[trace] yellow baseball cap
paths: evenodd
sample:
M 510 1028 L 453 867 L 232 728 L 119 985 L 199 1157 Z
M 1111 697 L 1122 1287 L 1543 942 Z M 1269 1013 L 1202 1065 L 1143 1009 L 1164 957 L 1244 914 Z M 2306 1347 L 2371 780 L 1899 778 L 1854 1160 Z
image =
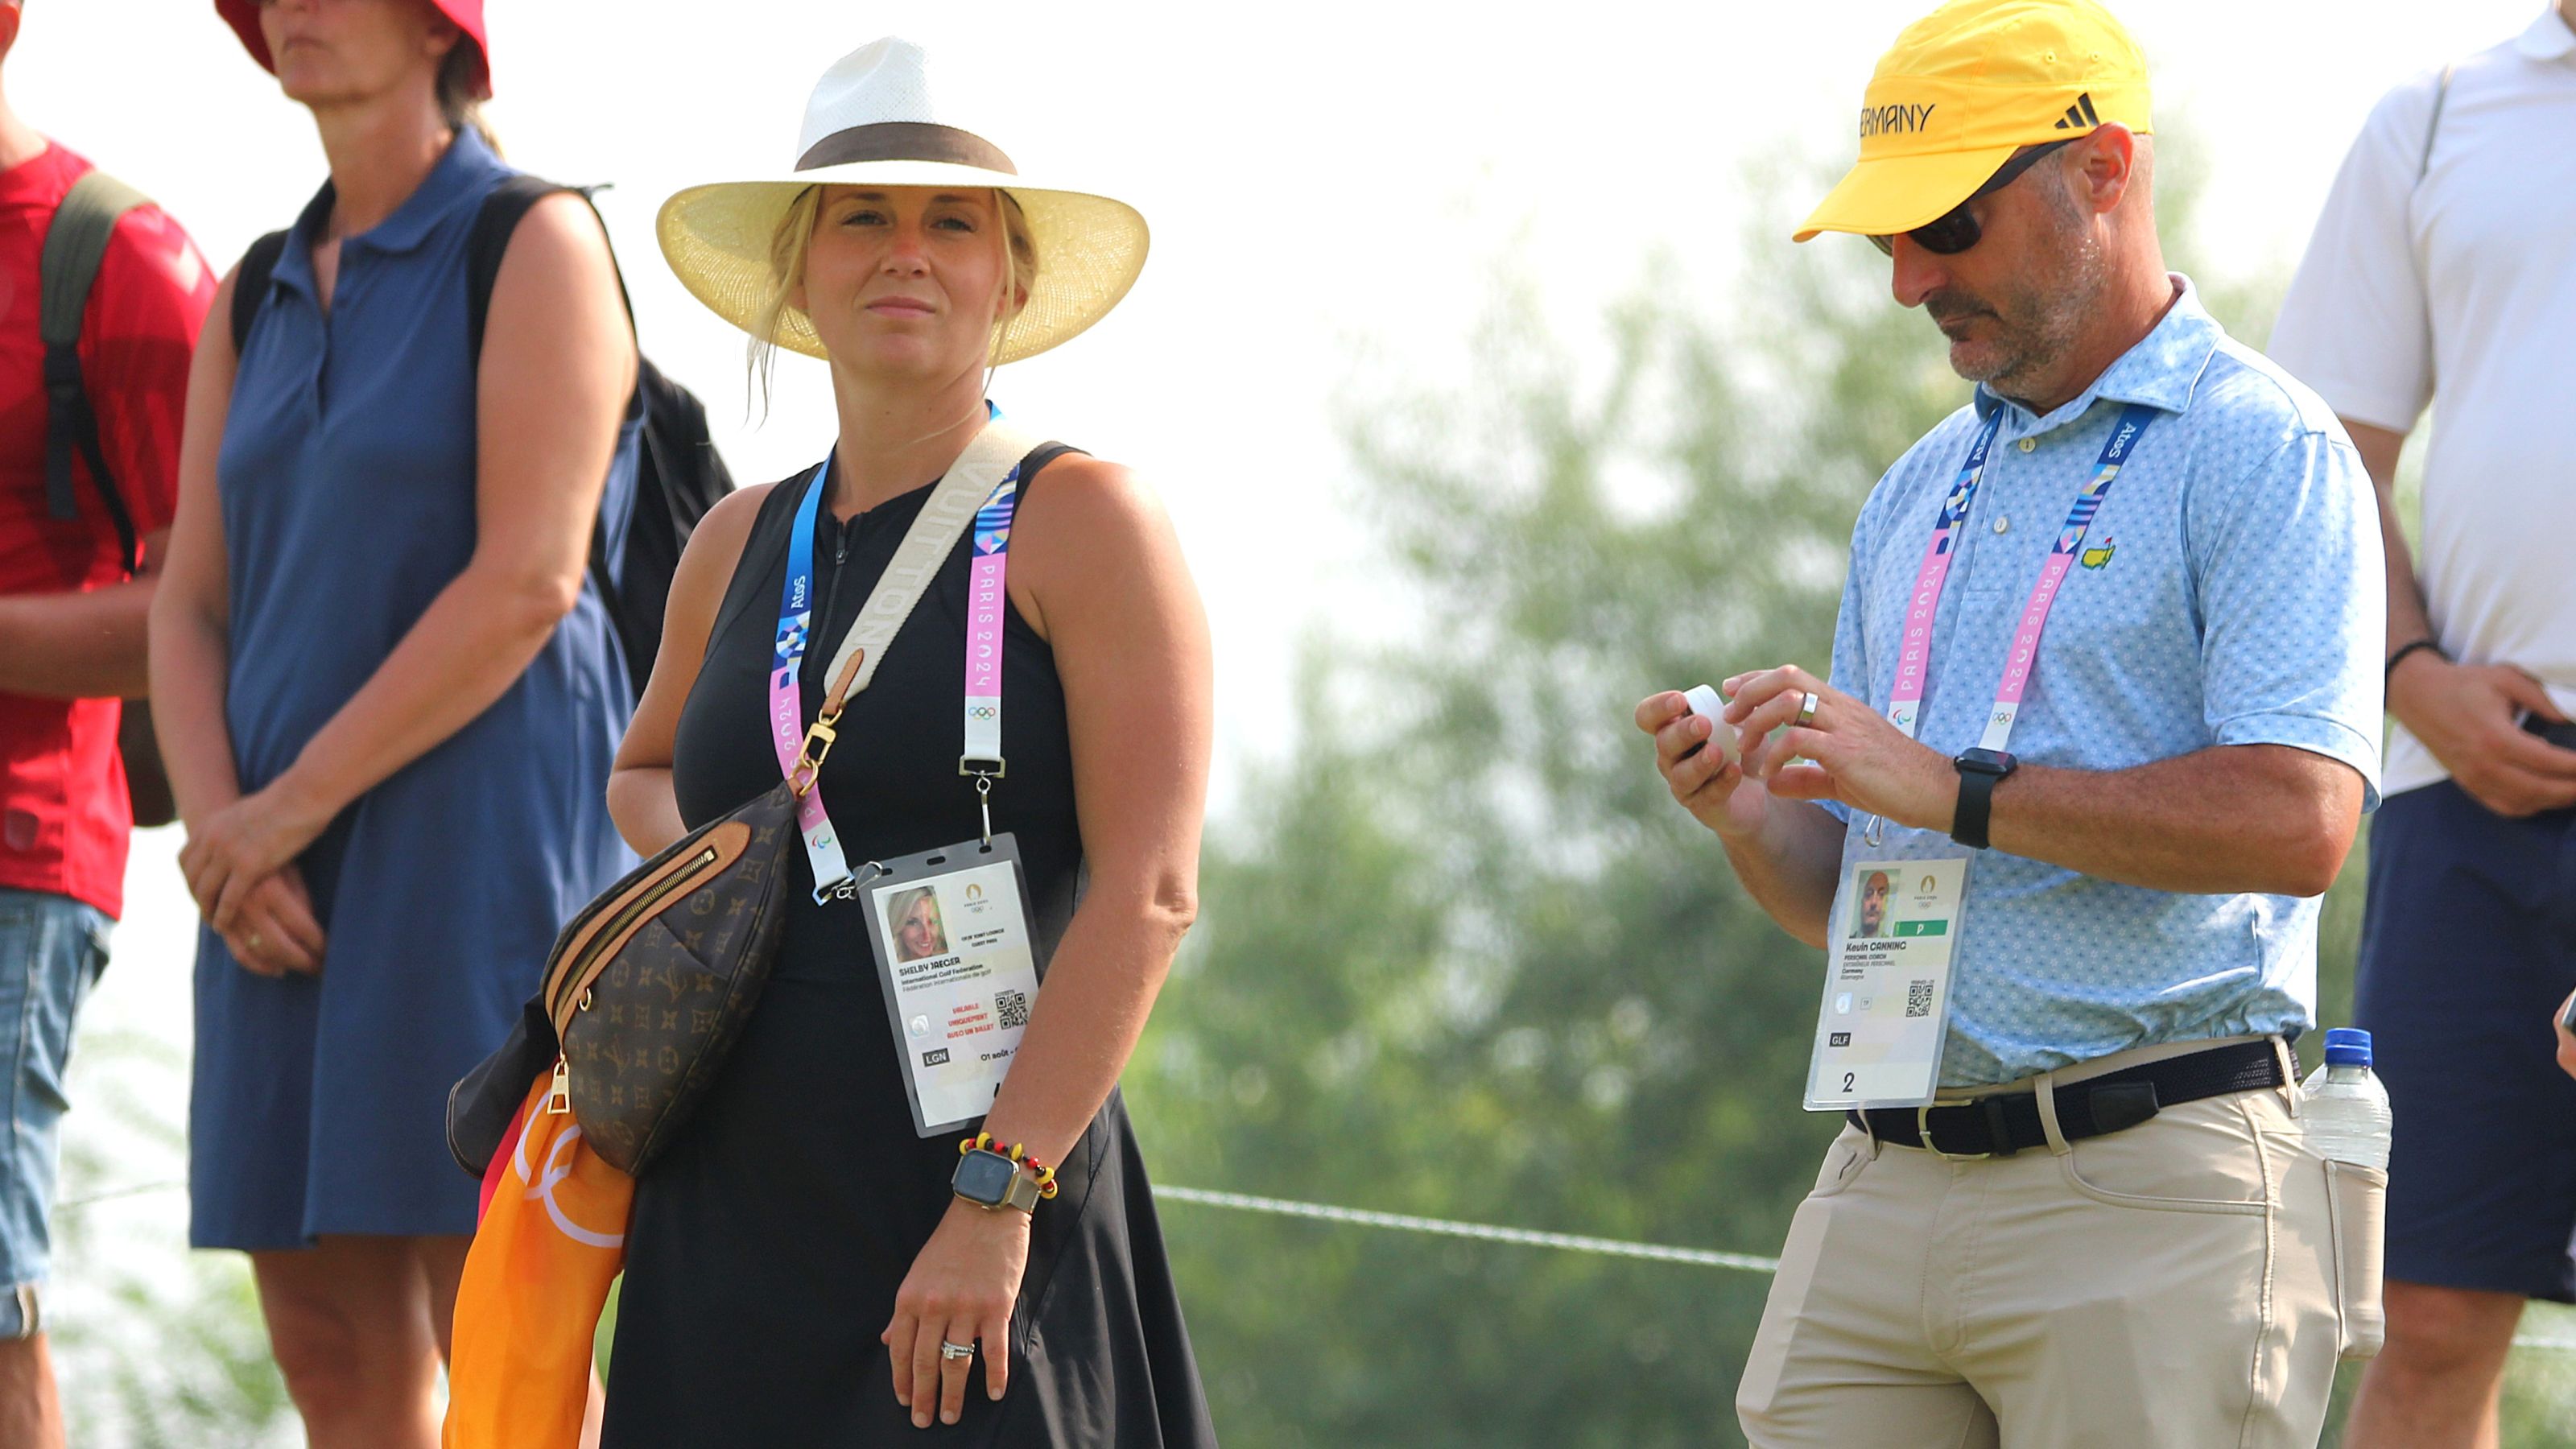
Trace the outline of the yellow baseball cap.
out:
M 1800 243 L 1825 230 L 1887 236 L 1927 225 L 1967 199 L 2022 146 L 2071 139 L 2114 121 L 2139 134 L 2151 134 L 2149 79 L 2143 53 L 2117 20 L 2094 0 L 1952 0 L 1905 29 L 1874 70 L 1860 114 L 1860 158 L 1793 236 Z

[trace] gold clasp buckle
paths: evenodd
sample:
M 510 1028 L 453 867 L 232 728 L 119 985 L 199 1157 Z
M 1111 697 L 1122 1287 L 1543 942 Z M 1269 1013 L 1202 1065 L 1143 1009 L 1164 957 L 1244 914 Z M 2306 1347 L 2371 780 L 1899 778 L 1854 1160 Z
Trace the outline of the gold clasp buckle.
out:
M 819 771 L 837 738 L 835 726 L 839 717 L 838 710 L 818 717 L 809 729 L 788 777 L 793 792 L 801 798 L 812 791 L 819 779 Z

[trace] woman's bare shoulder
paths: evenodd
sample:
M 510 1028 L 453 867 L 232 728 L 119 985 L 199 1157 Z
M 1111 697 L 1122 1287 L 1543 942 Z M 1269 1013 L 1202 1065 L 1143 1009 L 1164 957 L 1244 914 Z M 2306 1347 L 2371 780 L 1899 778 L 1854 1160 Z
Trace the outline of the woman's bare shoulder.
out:
M 1023 511 L 1046 520 L 1049 527 L 1090 543 L 1164 525 L 1164 509 L 1154 489 L 1127 466 L 1081 453 L 1067 453 L 1047 463 L 1035 479 Z

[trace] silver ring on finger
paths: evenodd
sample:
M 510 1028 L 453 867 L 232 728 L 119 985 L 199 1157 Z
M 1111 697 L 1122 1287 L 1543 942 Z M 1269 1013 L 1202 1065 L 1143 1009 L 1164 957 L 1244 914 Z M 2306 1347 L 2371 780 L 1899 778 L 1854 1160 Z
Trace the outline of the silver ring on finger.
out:
M 1795 724 L 1800 727 L 1813 725 L 1820 703 L 1819 696 L 1813 692 L 1805 692 L 1802 698 L 1801 706 L 1795 718 Z
M 960 1344 L 942 1339 L 940 1346 L 941 1359 L 948 1361 L 971 1359 L 977 1350 L 972 1343 Z

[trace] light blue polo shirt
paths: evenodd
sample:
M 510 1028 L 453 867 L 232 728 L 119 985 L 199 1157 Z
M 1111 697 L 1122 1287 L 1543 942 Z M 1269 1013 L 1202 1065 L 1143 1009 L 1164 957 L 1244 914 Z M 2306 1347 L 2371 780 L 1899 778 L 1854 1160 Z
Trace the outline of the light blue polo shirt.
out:
M 2353 766 L 2377 808 L 2386 584 L 2373 488 L 2348 438 L 2321 399 L 2257 352 L 2229 338 L 2184 282 L 2184 293 L 2155 328 L 2076 399 L 2042 417 L 1986 391 L 1934 429 L 1883 476 L 1857 519 L 1834 648 L 1833 685 L 1884 710 L 1890 700 L 1906 605 L 1928 537 L 1980 424 L 1998 407 L 2006 414 L 1935 616 L 1921 741 L 1949 756 L 1978 744 L 2017 622 L 2041 567 L 2125 403 L 2160 409 L 2107 496 L 2049 617 L 2009 750 L 2025 763 L 2095 771 L 2121 770 L 2219 745 L 2284 744 Z M 1990 849 L 1970 869 L 1941 1080 L 1945 1087 L 1996 1084 L 2136 1046 L 2303 1029 L 2313 1024 L 2318 900 L 2266 895 L 2186 895 L 2112 883 Z M 1960 852 L 1946 835 L 1887 825 L 1881 852 L 1914 859 Z M 1845 843 L 1844 889 L 1865 851 L 1856 820 Z M 2213 797 L 2205 807 L 2221 823 L 2236 803 Z

